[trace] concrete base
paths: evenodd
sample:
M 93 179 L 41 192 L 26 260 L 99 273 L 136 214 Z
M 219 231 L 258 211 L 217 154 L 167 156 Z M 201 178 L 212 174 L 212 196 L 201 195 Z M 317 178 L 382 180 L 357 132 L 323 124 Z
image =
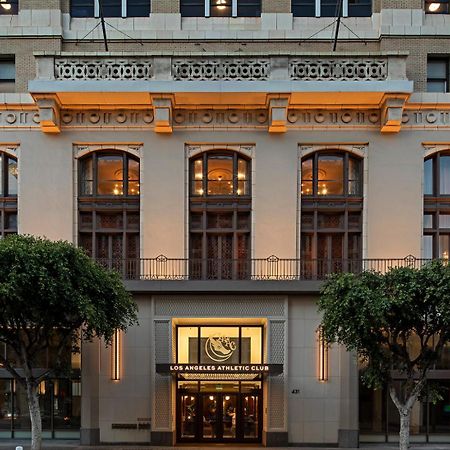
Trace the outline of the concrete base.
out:
M 359 447 L 359 430 L 345 430 L 342 429 L 338 430 L 338 446 L 341 448 L 355 448 Z
M 174 433 L 172 432 L 164 432 L 152 431 L 151 434 L 151 444 L 153 445 L 168 446 L 172 446 L 175 444 Z
M 286 432 L 263 432 L 263 444 L 267 447 L 284 447 L 289 445 L 288 440 L 288 433 Z
M 91 429 L 81 428 L 80 431 L 80 444 L 83 445 L 98 445 L 100 442 L 100 432 L 99 428 Z

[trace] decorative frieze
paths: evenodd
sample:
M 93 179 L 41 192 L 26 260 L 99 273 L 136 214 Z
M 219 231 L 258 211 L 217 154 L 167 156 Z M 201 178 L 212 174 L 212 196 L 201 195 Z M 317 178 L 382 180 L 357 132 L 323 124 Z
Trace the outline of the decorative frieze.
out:
M 172 76 L 174 80 L 195 81 L 239 80 L 254 81 L 268 80 L 270 73 L 270 60 L 267 58 L 192 58 L 188 59 L 174 59 L 172 63 Z
M 288 126 L 305 128 L 312 127 L 341 127 L 345 126 L 352 127 L 380 127 L 380 110 L 305 110 L 289 109 L 287 117 L 287 122 Z
M 54 63 L 55 71 L 55 79 L 60 80 L 149 80 L 153 78 L 153 59 L 145 58 L 56 58 Z
M 387 79 L 388 73 L 388 62 L 387 58 L 377 59 L 359 58 L 345 59 L 304 58 L 298 59 L 297 58 L 289 60 L 289 75 L 291 80 L 310 81 L 383 81 Z
M 268 114 L 265 109 L 249 110 L 228 109 L 226 110 L 212 110 L 174 110 L 173 126 L 180 128 L 198 127 L 231 128 L 235 127 L 240 128 L 244 127 L 253 128 L 267 128 L 268 120 Z
M 150 126 L 154 121 L 154 115 L 153 110 L 116 110 L 112 111 L 98 110 L 63 110 L 61 113 L 61 121 L 62 127 L 74 128 L 83 127 L 95 128 L 102 127 L 109 127 L 114 128 L 118 127 L 133 128 L 144 128 Z
M 0 110 L 0 128 L 20 128 L 39 127 L 40 119 L 38 111 L 28 110 L 25 111 L 21 110 Z
M 450 110 L 404 110 L 402 118 L 402 128 L 413 127 L 419 128 L 436 127 L 450 127 Z

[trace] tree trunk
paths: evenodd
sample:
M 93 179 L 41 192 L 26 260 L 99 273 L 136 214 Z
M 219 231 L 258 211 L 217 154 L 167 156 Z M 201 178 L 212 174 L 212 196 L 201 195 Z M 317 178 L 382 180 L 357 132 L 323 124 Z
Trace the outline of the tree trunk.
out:
M 31 443 L 31 450 L 41 450 L 42 444 L 42 427 L 41 414 L 39 404 L 39 400 L 38 396 L 37 387 L 32 384 L 27 380 L 26 383 L 28 404 L 30 413 L 31 425 L 32 442 Z
M 400 421 L 399 444 L 399 450 L 408 450 L 409 446 L 410 434 L 410 420 L 411 410 L 407 408 L 403 408 L 399 411 L 400 415 Z

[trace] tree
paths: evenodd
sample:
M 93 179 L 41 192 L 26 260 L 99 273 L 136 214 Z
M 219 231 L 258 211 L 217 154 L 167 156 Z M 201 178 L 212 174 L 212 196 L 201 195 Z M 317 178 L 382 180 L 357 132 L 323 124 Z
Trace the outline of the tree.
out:
M 359 274 L 343 273 L 330 276 L 323 286 L 319 303 L 319 310 L 323 313 L 322 326 L 324 338 L 330 343 L 334 342 L 344 345 L 348 351 L 356 352 L 366 368 L 362 371 L 362 381 L 367 387 L 374 388 L 387 387 L 400 416 L 400 450 L 406 450 L 409 445 L 410 414 L 414 404 L 422 393 L 430 369 L 440 357 L 444 346 L 450 339 L 450 267 L 446 262 L 434 261 L 418 269 L 406 267 L 390 269 L 387 273 L 363 272 Z M 393 371 L 397 371 L 403 380 L 397 391 L 392 379 Z
M 109 344 L 116 329 L 124 330 L 136 322 L 136 305 L 125 289 L 119 275 L 100 266 L 81 250 L 66 242 L 54 242 L 36 237 L 15 235 L 0 240 L 0 343 L 6 344 L 8 351 L 6 357 L 0 353 L 0 363 L 26 391 L 32 427 L 32 450 L 41 450 L 42 428 L 37 386 L 45 379 L 55 375 L 59 365 L 71 351 L 80 351 L 80 341 L 102 338 Z M 55 366 L 46 370 L 38 370 L 38 357 L 50 347 L 55 355 Z

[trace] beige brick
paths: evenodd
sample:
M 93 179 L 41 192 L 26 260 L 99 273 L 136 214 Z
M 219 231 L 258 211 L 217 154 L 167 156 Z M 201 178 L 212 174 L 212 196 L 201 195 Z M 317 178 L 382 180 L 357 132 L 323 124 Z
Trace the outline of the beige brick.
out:
M 265 13 L 290 13 L 291 11 L 291 0 L 262 0 L 262 12 Z
M 179 13 L 180 11 L 179 2 L 180 4 L 179 0 L 153 0 L 151 4 L 151 11 L 157 13 Z
M 381 0 L 381 7 L 387 9 L 420 9 L 423 7 L 422 0 Z
M 19 5 L 20 9 L 60 9 L 61 5 L 60 6 L 61 0 L 20 0 Z

